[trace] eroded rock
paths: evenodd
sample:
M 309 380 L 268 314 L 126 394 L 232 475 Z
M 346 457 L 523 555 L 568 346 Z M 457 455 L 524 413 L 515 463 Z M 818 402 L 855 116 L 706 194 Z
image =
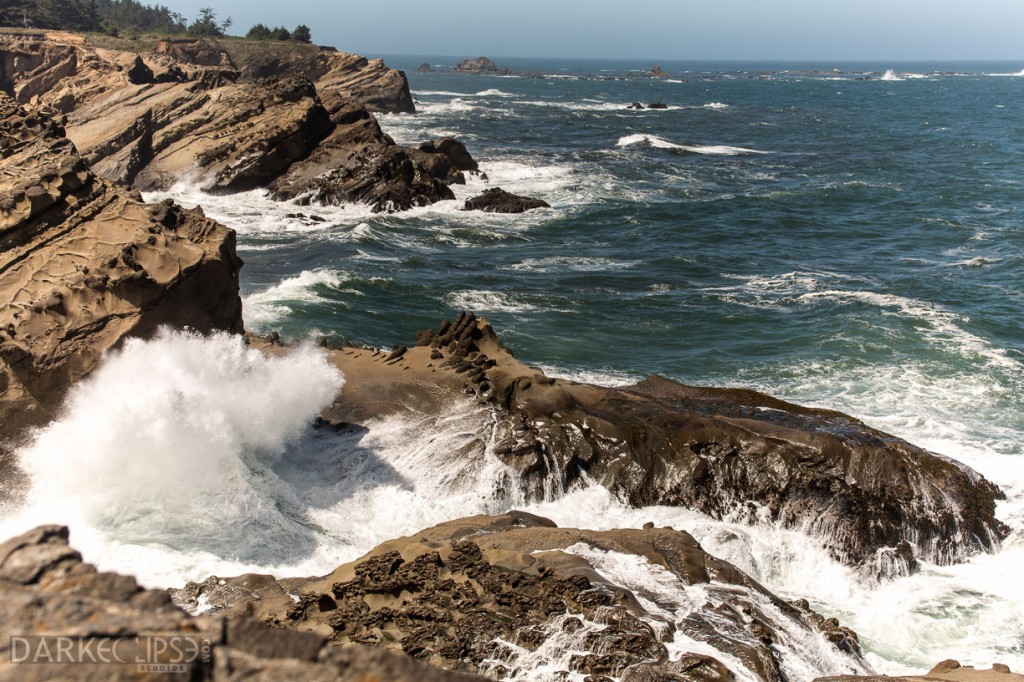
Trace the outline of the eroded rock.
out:
M 188 606 L 202 601 L 228 615 L 247 614 L 276 625 L 321 634 L 337 644 L 358 643 L 396 649 L 449 671 L 481 672 L 501 678 L 529 663 L 530 653 L 542 647 L 549 663 L 561 661 L 566 673 L 634 679 L 730 679 L 736 674 L 780 682 L 795 663 L 780 651 L 794 651 L 792 637 L 799 637 L 801 646 L 842 651 L 842 671 L 867 672 L 855 634 L 812 613 L 805 604 L 789 605 L 728 564 L 706 554 L 688 533 L 666 529 L 591 531 L 558 528 L 546 519 L 516 511 L 499 516 L 479 516 L 448 522 L 381 545 L 364 557 L 319 579 L 282 581 L 276 590 L 263 588 L 256 599 L 248 589 L 220 590 L 209 581 L 173 592 L 177 601 Z M 670 660 L 669 648 L 677 631 L 723 654 L 722 658 L 691 653 Z M 222 582 L 251 584 L 255 576 L 243 576 Z M 280 597 L 288 590 L 300 594 L 298 603 Z M 655 577 L 647 586 L 636 583 L 645 572 Z M 629 578 L 616 572 L 635 564 Z
M 50 419 L 70 386 L 94 368 L 103 354 L 128 336 L 149 336 L 161 325 L 191 328 L 201 332 L 223 330 L 240 333 L 242 325 L 234 232 L 205 217 L 200 210 L 185 210 L 172 204 L 146 204 L 94 174 L 65 135 L 59 119 L 20 107 L 0 93 L 0 389 L 0 418 L 6 439 L 14 439 L 24 428 Z

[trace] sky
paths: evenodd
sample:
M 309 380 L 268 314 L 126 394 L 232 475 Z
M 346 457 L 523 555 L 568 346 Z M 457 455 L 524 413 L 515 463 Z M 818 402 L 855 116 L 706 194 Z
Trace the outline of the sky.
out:
M 163 4 L 192 18 L 202 6 L 214 7 L 220 17 L 232 16 L 231 34 L 244 34 L 255 22 L 292 28 L 301 23 L 311 27 L 314 42 L 346 51 L 372 55 L 388 54 L 511 57 L 637 58 L 671 60 L 948 60 L 993 59 L 1024 60 L 1024 0 L 548 0 L 489 1 L 485 0 L 329 0 L 159 0 Z

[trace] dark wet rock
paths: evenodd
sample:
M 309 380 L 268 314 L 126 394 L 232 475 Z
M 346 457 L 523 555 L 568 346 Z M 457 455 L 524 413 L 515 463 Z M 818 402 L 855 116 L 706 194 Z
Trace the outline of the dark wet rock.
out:
M 417 68 L 417 72 L 424 73 L 434 72 L 434 68 L 428 63 L 424 62 Z
M 642 103 L 638 102 L 633 102 L 632 104 L 627 107 L 627 109 L 639 110 L 643 110 L 644 109 L 644 105 Z
M 690 654 L 671 662 L 665 645 L 677 630 L 740 662 L 744 672 L 765 681 L 782 682 L 791 663 L 771 645 L 791 646 L 793 636 L 813 640 L 825 619 L 811 611 L 783 602 L 729 564 L 706 554 L 688 533 L 666 529 L 595 531 L 557 528 L 550 520 L 517 511 L 499 516 L 459 519 L 383 544 L 359 560 L 342 566 L 324 578 L 283 581 L 279 591 L 300 594 L 299 602 L 274 597 L 264 588 L 257 600 L 246 588 L 227 592 L 209 581 L 174 592 L 178 603 L 195 604 L 200 600 L 227 615 L 250 614 L 264 621 L 329 637 L 335 644 L 356 643 L 396 649 L 446 670 L 498 674 L 524 664 L 522 653 L 553 645 L 576 650 L 565 670 L 601 679 L 613 676 L 636 680 L 688 679 L 729 680 L 735 672 L 715 656 Z M 626 588 L 601 570 L 600 558 L 610 553 L 669 576 L 679 593 L 655 593 L 640 587 Z M 865 671 L 855 633 L 837 625 L 830 630 L 845 636 L 846 672 Z M 705 605 L 681 610 L 678 617 L 648 611 L 642 604 L 656 600 L 669 610 L 680 598 Z M 763 635 L 750 636 L 755 624 Z
M 774 523 L 810 534 L 839 561 L 877 578 L 905 575 L 921 560 L 944 565 L 996 548 L 1008 530 L 995 516 L 995 503 L 1004 496 L 997 487 L 964 465 L 926 451 L 839 412 L 801 407 L 754 391 L 686 386 L 655 375 L 633 386 L 607 388 L 551 378 L 514 358 L 485 320 L 468 313 L 442 327 L 430 348 L 411 348 L 403 359 L 405 376 L 352 374 L 336 404 L 325 412 L 334 420 L 357 423 L 380 414 L 413 409 L 420 414 L 435 413 L 438 391 L 454 397 L 487 381 L 487 398 L 495 412 L 493 454 L 518 473 L 518 483 L 529 500 L 594 480 L 634 506 L 668 505 L 697 510 L 712 517 Z M 350 377 L 350 358 L 332 356 L 331 361 Z M 429 393 L 418 384 L 426 379 L 437 389 Z M 470 449 L 457 456 L 480 456 Z M 444 359 L 429 358 L 434 348 Z M 436 374 L 425 367 L 435 362 Z M 365 406 L 376 399 L 373 411 Z
M 367 203 L 376 211 L 387 212 L 428 205 L 444 199 L 454 199 L 454 195 L 445 182 L 433 176 L 422 158 L 439 156 L 401 147 L 382 131 L 376 119 L 358 102 L 351 101 L 331 114 L 336 127 L 312 152 L 300 161 L 291 165 L 287 171 L 269 185 L 273 197 L 284 200 L 301 197 L 303 202 L 312 202 L 330 205 L 351 202 Z
M 465 178 L 463 172 L 479 172 L 479 166 L 468 151 L 463 143 L 452 138 L 442 138 L 437 140 L 421 143 L 416 150 L 412 150 L 413 155 L 419 165 L 427 171 L 433 178 L 452 184 L 465 184 Z
M 667 104 L 660 102 L 656 102 L 652 103 L 649 103 L 647 106 L 648 109 L 659 110 L 659 109 L 663 110 L 668 108 Z
M 538 208 L 550 208 L 549 204 L 543 200 L 516 195 L 496 187 L 491 189 L 485 190 L 482 194 L 470 199 L 465 202 L 464 210 L 477 210 L 494 213 L 519 213 Z

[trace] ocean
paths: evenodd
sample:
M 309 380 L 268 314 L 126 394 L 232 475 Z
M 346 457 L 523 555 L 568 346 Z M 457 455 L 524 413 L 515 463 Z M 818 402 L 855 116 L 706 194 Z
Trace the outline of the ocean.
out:
M 470 466 L 443 455 L 471 443 L 487 450 L 486 419 L 469 403 L 434 423 L 380 422 L 358 438 L 325 440 L 307 425 L 342 382 L 309 344 L 287 360 L 262 360 L 229 338 L 198 339 L 177 333 L 130 346 L 75 392 L 65 417 L 43 431 L 25 459 L 39 476 L 28 505 L 6 520 L 5 530 L 40 521 L 71 523 L 73 544 L 104 568 L 137 573 L 147 585 L 177 586 L 188 580 L 255 570 L 284 576 L 323 573 L 386 540 L 458 516 L 523 508 L 578 528 L 638 527 L 647 521 L 688 529 L 711 553 L 731 561 L 784 598 L 801 598 L 858 632 L 872 667 L 888 675 L 924 671 L 946 657 L 985 667 L 997 661 L 1024 670 L 1024 293 L 1024 63 L 784 64 L 660 62 L 666 78 L 615 78 L 627 71 L 648 71 L 652 63 L 555 60 L 496 60 L 514 70 L 549 74 L 548 78 L 459 75 L 447 71 L 455 57 L 386 56 L 386 63 L 407 72 L 419 114 L 379 116 L 383 129 L 404 145 L 448 135 L 462 139 L 487 175 L 454 188 L 459 200 L 385 216 L 359 206 L 307 207 L 271 202 L 261 191 L 229 196 L 206 196 L 186 180 L 147 199 L 175 198 L 237 229 L 246 327 L 297 341 L 325 336 L 389 348 L 467 309 L 486 317 L 517 357 L 558 377 L 619 386 L 655 373 L 690 384 L 750 387 L 794 402 L 838 410 L 977 469 L 1007 492 L 997 511 L 1013 531 L 998 553 L 877 585 L 836 563 L 811 539 L 770 526 L 740 526 L 672 508 L 629 509 L 596 485 L 540 501 L 495 492 L 502 473 L 490 457 Z M 516 216 L 461 212 L 461 201 L 493 186 L 546 200 L 553 207 Z M 832 671 L 830 662 L 810 657 L 794 679 Z M 67 447 L 80 453 L 76 471 L 61 472 Z M 627 110 L 632 102 L 666 104 L 666 109 Z M 439 71 L 415 72 L 426 61 Z

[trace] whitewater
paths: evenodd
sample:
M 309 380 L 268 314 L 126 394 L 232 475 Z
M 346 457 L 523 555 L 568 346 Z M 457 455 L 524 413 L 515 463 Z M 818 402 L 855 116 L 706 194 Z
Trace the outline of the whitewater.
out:
M 208 196 L 187 182 L 151 197 L 195 205 L 239 232 L 245 326 L 257 332 L 279 331 L 298 345 L 284 357 L 269 360 L 232 338 L 167 331 L 153 341 L 132 341 L 73 391 L 61 418 L 41 431 L 20 455 L 33 484 L 0 527 L 7 536 L 43 522 L 69 524 L 74 546 L 103 569 L 136 574 L 146 585 L 163 586 L 254 571 L 284 576 L 324 574 L 384 541 L 457 517 L 522 508 L 569 527 L 605 529 L 656 524 L 690 531 L 708 552 L 734 564 L 783 598 L 800 598 L 857 632 L 873 669 L 890 675 L 924 671 L 946 657 L 987 668 L 995 661 L 1024 670 L 1024 398 L 1024 335 L 1020 322 L 1024 246 L 1019 151 L 1007 132 L 1024 127 L 1024 100 L 1015 65 L 868 65 L 819 76 L 775 65 L 662 65 L 673 78 L 647 81 L 494 78 L 410 73 L 423 58 L 406 58 L 410 78 L 420 114 L 381 116 L 383 128 L 402 144 L 453 134 L 465 142 L 488 176 L 454 188 L 458 199 L 394 215 L 374 215 L 361 206 L 317 207 L 275 203 L 259 191 L 231 196 Z M 814 540 L 765 521 L 751 527 L 669 507 L 629 508 L 598 485 L 530 501 L 517 494 L 514 475 L 490 451 L 493 425 L 484 407 L 468 402 L 450 405 L 443 419 L 385 419 L 339 433 L 314 428 L 313 419 L 345 382 L 311 342 L 319 336 L 343 337 L 375 347 L 393 347 L 465 308 L 487 316 L 516 355 L 557 377 L 620 386 L 655 372 L 691 384 L 748 386 L 798 403 L 836 409 L 978 470 L 1006 492 L 997 514 L 1013 530 L 998 552 L 877 585 L 832 560 Z M 688 595 L 653 567 L 581 546 L 574 549 L 638 592 L 668 595 L 683 613 Z M 460 201 L 492 186 L 545 199 L 553 207 L 516 217 L 464 213 Z M 794 679 L 810 679 L 834 664 L 808 648 Z M 632 101 L 667 101 L 667 110 L 627 111 Z M 624 65 L 581 64 L 580 75 Z M 529 663 L 538 676 L 551 667 L 551 659 Z

